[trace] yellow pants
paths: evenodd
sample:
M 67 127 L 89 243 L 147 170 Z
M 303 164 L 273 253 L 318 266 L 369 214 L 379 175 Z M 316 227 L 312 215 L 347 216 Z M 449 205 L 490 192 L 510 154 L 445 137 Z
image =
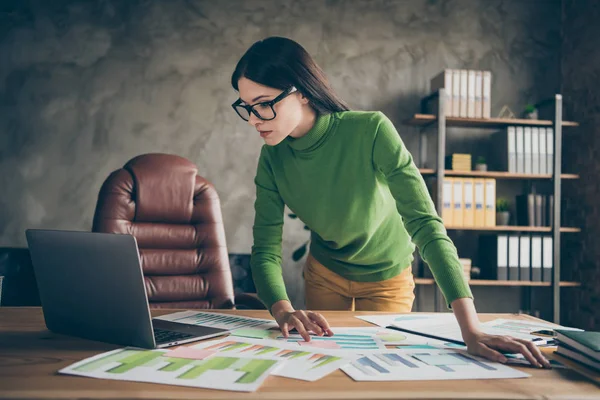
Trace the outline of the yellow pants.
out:
M 375 282 L 361 282 L 351 281 L 340 276 L 318 262 L 313 256 L 309 254 L 304 268 L 306 307 L 309 310 L 372 311 L 379 311 L 403 313 L 410 313 L 415 298 L 414 293 L 415 285 L 411 267 L 407 268 L 397 276 L 387 280 Z

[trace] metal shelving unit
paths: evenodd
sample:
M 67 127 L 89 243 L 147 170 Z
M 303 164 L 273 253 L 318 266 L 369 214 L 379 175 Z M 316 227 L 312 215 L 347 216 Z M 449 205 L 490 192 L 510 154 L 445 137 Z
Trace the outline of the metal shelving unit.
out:
M 479 280 L 471 280 L 469 285 L 494 286 L 519 286 L 528 288 L 535 287 L 552 287 L 553 309 L 553 322 L 560 323 L 560 287 L 578 287 L 578 282 L 560 282 L 561 232 L 579 232 L 580 228 L 568 227 L 561 227 L 561 179 L 579 179 L 577 174 L 562 174 L 561 168 L 562 152 L 562 128 L 578 126 L 578 122 L 562 121 L 562 98 L 561 94 L 556 94 L 552 100 L 543 104 L 554 103 L 553 120 L 507 119 L 495 118 L 485 119 L 446 117 L 446 94 L 444 88 L 426 97 L 421 100 L 421 113 L 404 122 L 405 124 L 417 127 L 422 130 L 435 126 L 437 130 L 436 168 L 432 169 L 421 168 L 421 172 L 425 178 L 429 176 L 436 178 L 437 194 L 443 193 L 442 187 L 445 176 L 468 176 L 487 177 L 499 179 L 544 179 L 552 181 L 554 203 L 553 212 L 553 225 L 549 227 L 528 227 L 500 226 L 491 228 L 481 227 L 476 228 L 452 227 L 446 228 L 460 230 L 544 232 L 552 233 L 553 241 L 553 265 L 552 282 L 497 281 Z M 538 126 L 552 126 L 554 133 L 554 154 L 552 175 L 515 174 L 506 172 L 482 172 L 474 171 L 466 172 L 445 170 L 446 144 L 446 127 L 455 127 L 494 129 L 515 125 Z M 446 306 L 440 303 L 443 298 L 439 289 L 433 280 L 419 278 L 417 284 L 435 286 L 435 310 L 439 311 Z M 426 136 L 422 131 L 419 140 L 419 156 L 421 165 L 426 157 Z M 437 115 L 426 113 L 427 105 L 432 101 L 437 101 Z M 442 208 L 442 196 L 438 195 L 434 200 L 438 213 Z

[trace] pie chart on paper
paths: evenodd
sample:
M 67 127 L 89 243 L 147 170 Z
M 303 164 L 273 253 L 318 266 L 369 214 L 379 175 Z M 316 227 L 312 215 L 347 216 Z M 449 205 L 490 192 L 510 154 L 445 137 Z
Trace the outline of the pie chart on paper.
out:
M 380 339 L 384 344 L 388 344 L 394 343 L 394 344 L 405 341 L 407 338 L 406 336 L 400 333 L 383 332 L 376 334 L 376 337 Z

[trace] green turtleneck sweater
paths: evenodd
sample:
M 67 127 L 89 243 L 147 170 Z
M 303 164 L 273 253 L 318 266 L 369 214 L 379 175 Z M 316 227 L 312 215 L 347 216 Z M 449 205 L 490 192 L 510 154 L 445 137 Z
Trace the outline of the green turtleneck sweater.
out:
M 411 264 L 416 244 L 423 259 L 428 264 L 448 303 L 463 297 L 472 297 L 457 252 L 438 215 L 422 177 L 391 121 L 381 112 L 359 112 L 349 111 L 319 116 L 310 131 L 302 137 L 296 139 L 289 137 L 276 146 L 263 145 L 255 178 L 256 190 L 255 215 L 251 264 L 252 272 L 259 297 L 269 309 L 277 301 L 288 300 L 281 269 L 281 246 L 285 204 L 311 231 L 310 251 L 314 258 L 334 272 L 352 281 L 371 282 L 391 279 Z

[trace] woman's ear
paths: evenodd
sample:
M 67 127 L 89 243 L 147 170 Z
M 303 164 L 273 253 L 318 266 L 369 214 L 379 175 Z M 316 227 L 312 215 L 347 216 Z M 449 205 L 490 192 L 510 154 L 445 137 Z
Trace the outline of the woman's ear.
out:
M 309 103 L 309 99 L 302 93 L 298 93 L 300 94 L 300 100 L 302 105 L 307 104 Z

